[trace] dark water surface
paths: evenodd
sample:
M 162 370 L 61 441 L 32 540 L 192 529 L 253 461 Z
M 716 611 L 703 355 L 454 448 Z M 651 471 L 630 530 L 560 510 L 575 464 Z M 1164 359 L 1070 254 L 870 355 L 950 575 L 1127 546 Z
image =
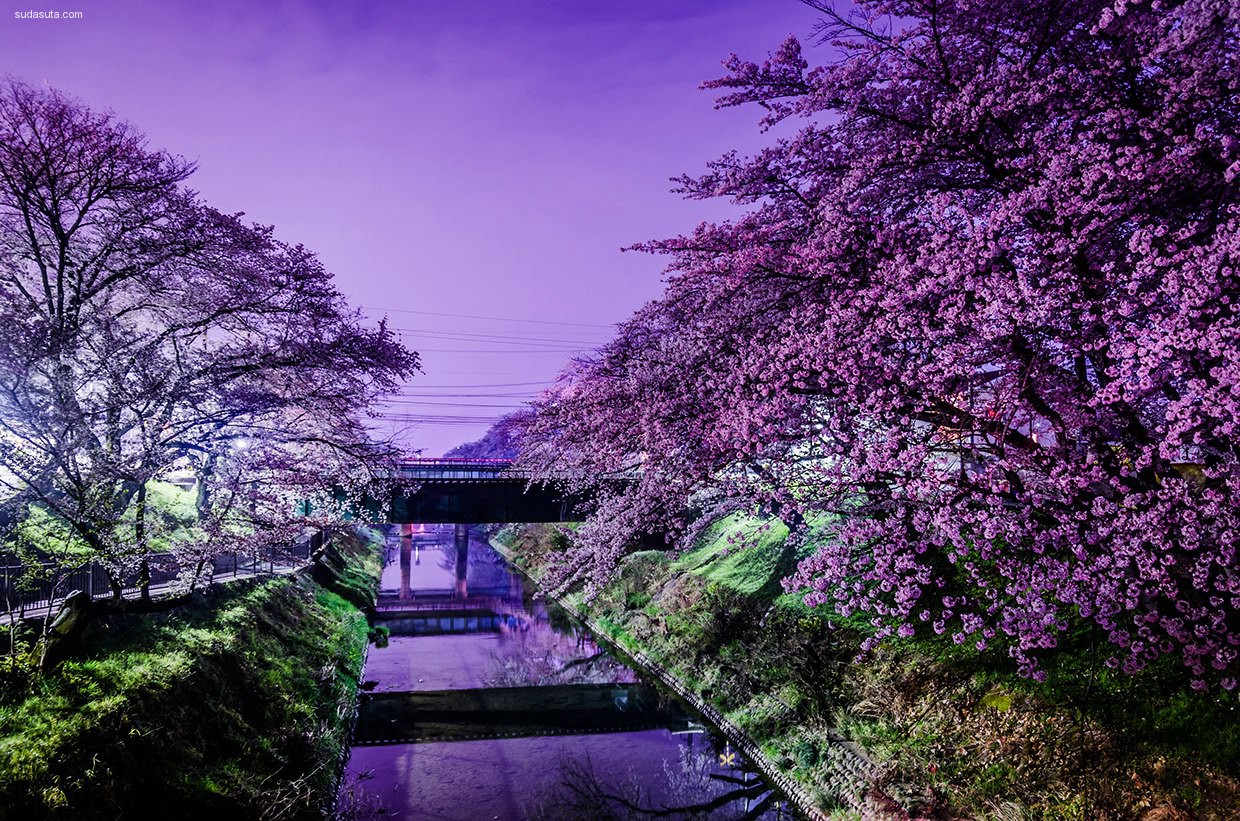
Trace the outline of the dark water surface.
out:
M 732 749 L 667 694 L 612 657 L 561 611 L 531 597 L 521 578 L 475 533 L 466 541 L 451 528 L 428 528 L 408 539 L 404 558 L 399 535 L 389 537 L 376 625 L 386 625 L 393 633 L 387 647 L 371 646 L 363 679 L 366 688 L 340 798 L 339 815 L 345 819 L 395 818 L 451 821 L 548 819 L 772 819 L 793 817 Z

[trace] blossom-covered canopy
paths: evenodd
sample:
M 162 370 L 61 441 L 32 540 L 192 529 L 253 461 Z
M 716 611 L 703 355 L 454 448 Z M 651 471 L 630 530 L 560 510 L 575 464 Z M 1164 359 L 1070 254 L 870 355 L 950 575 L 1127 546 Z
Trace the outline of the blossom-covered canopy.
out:
M 666 293 L 632 317 L 595 360 L 578 363 L 540 407 L 525 458 L 560 476 L 569 466 L 584 482 L 628 469 L 641 480 L 606 498 L 564 567 L 563 581 L 607 575 L 637 533 L 677 529 L 721 499 L 762 507 L 798 527 L 813 521 L 818 547 L 787 583 L 841 613 L 869 614 L 877 637 L 939 632 L 982 649 L 1002 645 L 1027 675 L 1042 676 L 1039 659 L 1072 624 L 1091 624 L 1113 644 L 1109 664 L 1133 673 L 1165 654 L 1179 654 L 1199 688 L 1214 680 L 1231 689 L 1240 671 L 1240 573 L 1237 569 L 1240 381 L 1237 35 L 1240 10 L 1227 0 L 1164 1 L 862 2 L 854 15 L 824 10 L 825 65 L 811 67 L 793 38 L 762 63 L 728 60 L 721 105 L 758 104 L 774 138 L 754 157 L 727 155 L 681 186 L 690 198 L 727 197 L 744 208 L 736 219 L 643 247 L 671 257 Z

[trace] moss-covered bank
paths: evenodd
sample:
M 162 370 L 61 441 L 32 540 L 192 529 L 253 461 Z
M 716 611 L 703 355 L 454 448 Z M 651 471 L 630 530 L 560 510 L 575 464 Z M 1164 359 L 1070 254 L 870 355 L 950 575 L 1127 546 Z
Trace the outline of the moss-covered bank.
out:
M 0 821 L 33 819 L 250 818 L 318 818 L 332 804 L 338 768 L 344 752 L 366 644 L 367 620 L 362 608 L 373 601 L 381 564 L 375 534 L 361 530 L 336 535 L 316 572 L 218 586 L 196 597 L 190 605 L 164 614 L 117 616 L 90 626 L 82 650 L 36 684 L 32 691 L 0 705 Z
M 763 525 L 734 515 L 710 528 L 693 550 L 679 556 L 651 550 L 628 556 L 613 582 L 589 605 L 573 594 L 567 600 L 619 646 L 649 658 L 746 734 L 779 770 L 802 784 L 822 812 L 835 816 L 904 817 L 1001 819 L 1005 821 L 1113 819 L 1232 819 L 1240 816 L 1240 732 L 1233 693 L 1195 694 L 1175 668 L 1152 670 L 1134 679 L 1112 673 L 1094 659 L 1088 644 L 1067 642 L 1052 676 L 1042 684 L 1019 678 L 1001 655 L 971 653 L 948 642 L 911 642 L 886 647 L 856 664 L 857 649 L 869 629 L 864 621 L 832 618 L 823 610 L 810 610 L 777 584 L 799 556 L 781 524 Z M 565 537 L 547 525 L 508 528 L 500 538 L 517 565 L 536 579 L 562 549 Z M 860 745 L 873 768 L 857 760 L 847 739 Z

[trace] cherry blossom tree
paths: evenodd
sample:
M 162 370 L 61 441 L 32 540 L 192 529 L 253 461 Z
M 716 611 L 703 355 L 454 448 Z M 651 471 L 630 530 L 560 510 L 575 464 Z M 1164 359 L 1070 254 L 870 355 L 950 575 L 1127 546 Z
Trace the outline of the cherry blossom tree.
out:
M 1224 0 L 984 3 L 905 1 L 859 3 L 848 13 L 820 3 L 826 63 L 812 68 L 793 38 L 760 64 L 731 57 L 726 77 L 706 85 L 723 93 L 720 106 L 760 106 L 770 146 L 750 157 L 728 154 L 679 186 L 691 198 L 728 197 L 741 208 L 735 219 L 641 247 L 671 257 L 666 292 L 631 318 L 594 359 L 577 363 L 538 410 L 524 458 L 547 473 L 571 471 L 580 485 L 640 467 L 640 482 L 604 502 L 562 570 L 561 582 L 606 576 L 638 532 L 679 532 L 721 500 L 762 509 L 801 529 L 808 517 L 834 516 L 835 527 L 787 583 L 811 602 L 872 620 L 875 642 L 894 636 L 944 634 L 980 649 L 1000 647 L 1034 678 L 1071 625 L 1088 624 L 1111 643 L 1109 665 L 1134 673 L 1165 654 L 1179 655 L 1197 687 L 1234 687 L 1240 670 L 1239 449 L 1240 357 L 1237 177 L 1240 173 L 1237 6 Z
M 294 500 L 357 478 L 389 452 L 370 438 L 363 422 L 367 403 L 414 371 L 418 360 L 383 327 L 365 328 L 311 252 L 276 240 L 271 230 L 213 210 L 183 185 L 193 168 L 179 158 L 148 148 L 140 134 L 113 115 L 92 112 L 59 92 L 10 82 L 0 88 L 0 476 L 7 510 L 18 517 L 34 503 L 62 520 L 112 572 L 114 590 L 147 546 L 147 485 L 177 468 L 190 467 L 199 479 L 199 561 L 215 547 L 264 538 L 283 539 L 301 525 L 294 517 Z

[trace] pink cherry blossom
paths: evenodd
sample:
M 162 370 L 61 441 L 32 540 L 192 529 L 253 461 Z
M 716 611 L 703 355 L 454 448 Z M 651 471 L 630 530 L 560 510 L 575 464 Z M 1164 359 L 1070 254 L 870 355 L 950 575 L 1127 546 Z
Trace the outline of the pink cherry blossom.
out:
M 1022 672 L 1037 678 L 1067 628 L 1083 620 L 1111 642 L 1116 666 L 1132 674 L 1168 653 L 1178 655 L 1197 686 L 1233 684 L 1240 667 L 1240 573 L 1237 568 L 1240 498 L 1240 273 L 1238 6 L 1223 0 L 1171 2 L 859 2 L 856 16 L 828 13 L 817 67 L 791 38 L 762 64 L 729 59 L 719 105 L 758 105 L 770 146 L 749 158 L 730 153 L 678 184 L 688 198 L 728 197 L 739 209 L 732 221 L 702 224 L 690 234 L 640 246 L 670 258 L 665 294 L 636 313 L 594 359 L 576 363 L 538 407 L 522 456 L 528 464 L 603 493 L 598 509 L 575 538 L 558 580 L 599 585 L 643 536 L 693 534 L 720 510 L 745 509 L 781 518 L 818 548 L 785 584 L 812 604 L 875 619 L 874 643 L 893 635 L 940 633 L 1011 657 Z

